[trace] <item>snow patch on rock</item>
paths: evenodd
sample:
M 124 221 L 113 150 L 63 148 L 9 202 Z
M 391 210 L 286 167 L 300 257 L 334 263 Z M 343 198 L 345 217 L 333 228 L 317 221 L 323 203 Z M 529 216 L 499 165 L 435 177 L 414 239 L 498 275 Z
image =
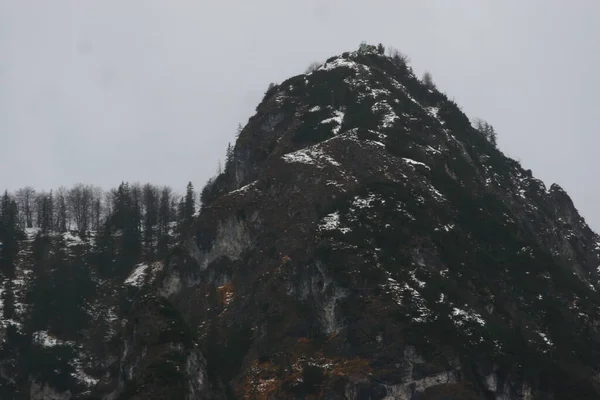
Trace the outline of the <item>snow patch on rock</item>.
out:
M 340 227 L 340 217 L 339 212 L 335 212 L 328 215 L 323 218 L 323 222 L 319 226 L 319 230 L 338 230 L 344 234 L 350 232 L 351 230 L 350 228 Z
M 47 348 L 59 346 L 71 346 L 75 343 L 68 341 L 63 341 L 52 336 L 46 331 L 38 331 L 34 332 L 32 336 L 33 342 L 43 347 L 47 347 Z
M 338 111 L 334 111 L 334 116 L 330 118 L 324 119 L 326 120 L 321 121 L 321 124 L 324 124 L 332 122 L 336 122 L 337 124 L 333 131 L 334 135 L 336 135 L 339 131 L 341 127 L 342 122 L 345 115 L 346 114 L 342 111 L 336 110 Z
M 332 165 L 336 167 L 342 166 L 330 156 L 324 152 L 322 148 L 318 146 L 312 146 L 307 148 L 283 155 L 282 157 L 286 162 L 291 163 L 301 163 L 311 165 L 315 165 L 317 168 L 322 169 L 328 165 Z
M 421 162 L 416 161 L 409 158 L 402 158 L 403 161 L 412 166 L 416 166 L 417 165 L 422 166 L 428 169 L 430 169 L 431 168 L 427 165 Z
M 138 264 L 130 275 L 125 281 L 124 284 L 130 286 L 141 287 L 144 283 L 147 275 L 147 271 L 149 267 L 147 264 Z

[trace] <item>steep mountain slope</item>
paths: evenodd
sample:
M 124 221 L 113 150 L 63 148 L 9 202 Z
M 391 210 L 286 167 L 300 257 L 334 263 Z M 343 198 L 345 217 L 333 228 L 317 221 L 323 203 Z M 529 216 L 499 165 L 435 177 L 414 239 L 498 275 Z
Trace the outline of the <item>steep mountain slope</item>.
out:
M 292 78 L 270 89 L 239 137 L 228 169 L 203 191 L 205 203 L 189 239 L 171 256 L 155 286 L 183 315 L 200 339 L 212 385 L 227 385 L 229 395 L 239 398 L 324 398 L 333 399 L 596 398 L 600 396 L 598 264 L 600 241 L 581 218 L 566 193 L 555 184 L 550 189 L 494 147 L 474 128 L 458 106 L 432 86 L 419 81 L 402 61 L 383 56 L 375 47 L 363 46 L 359 51 L 332 58 L 314 72 Z
M 150 295 L 140 296 L 141 270 L 149 276 L 163 266 L 160 261 L 137 265 L 128 277 L 133 265 L 124 262 L 125 247 L 121 246 L 122 232 L 115 232 L 108 236 L 92 231 L 85 233 L 68 231 L 63 233 L 30 228 L 22 232 L 17 231 L 17 240 L 0 242 L 0 309 L 2 313 L 0 328 L 0 399 L 54 400 L 112 398 L 111 393 L 119 392 L 122 398 L 156 398 L 182 398 L 186 395 L 204 398 L 205 361 L 192 340 L 192 335 L 177 311 L 166 300 Z M 123 388 L 123 379 L 140 371 L 140 378 L 136 384 Z M 113 241 L 114 248 L 103 254 L 107 241 Z M 0 231 L 6 226 L 0 217 Z M 117 379 L 104 379 L 113 373 Z M 145 359 L 140 361 L 141 351 Z
M 134 221 L 83 240 L 71 234 L 38 235 L 30 230 L 24 234 L 8 269 L 6 243 L 0 258 L 3 303 L 16 306 L 3 308 L 0 397 L 8 399 L 329 399 L 595 399 L 600 397 L 600 281 L 600 239 L 579 215 L 568 195 L 556 184 L 548 189 L 515 161 L 506 157 L 475 128 L 457 105 L 428 82 L 417 79 L 401 57 L 385 57 L 379 48 L 364 45 L 357 51 L 333 57 L 317 69 L 271 87 L 238 138 L 224 172 L 209 182 L 202 194 L 203 208 L 179 244 L 170 250 L 166 259 L 142 263 L 128 251 L 127 230 Z M 65 293 L 47 303 L 47 293 Z

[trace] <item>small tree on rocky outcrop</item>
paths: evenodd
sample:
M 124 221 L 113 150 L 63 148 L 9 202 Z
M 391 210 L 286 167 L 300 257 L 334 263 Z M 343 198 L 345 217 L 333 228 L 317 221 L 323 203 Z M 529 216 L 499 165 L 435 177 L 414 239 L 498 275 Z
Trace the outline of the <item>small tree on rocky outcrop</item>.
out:
M 181 198 L 179 206 L 179 230 L 180 234 L 183 234 L 191 227 L 196 209 L 195 202 L 195 194 L 193 186 L 191 182 L 189 182 L 186 189 L 186 193 L 185 197 Z
M 397 49 L 392 47 L 388 47 L 388 56 L 396 66 L 405 66 L 410 62 L 410 58 L 408 56 Z
M 495 147 L 497 146 L 497 134 L 493 126 L 485 121 L 481 119 L 475 119 L 475 129 L 485 136 L 485 138 Z
M 433 81 L 432 74 L 428 71 L 426 71 L 423 75 L 422 80 L 423 84 L 424 84 L 430 89 L 436 88 L 435 87 L 435 85 Z
M 266 101 L 277 91 L 278 87 L 277 83 L 271 82 L 268 86 L 267 90 L 266 90 L 262 100 L 261 102 L 257 104 L 256 109 L 256 111 L 258 111 L 260 107 L 261 104 Z M 238 133 L 239 135 L 239 130 Z
M 226 150 L 225 163 L 225 172 L 227 172 L 230 170 L 231 164 L 234 160 L 234 156 L 233 147 L 229 142 Z

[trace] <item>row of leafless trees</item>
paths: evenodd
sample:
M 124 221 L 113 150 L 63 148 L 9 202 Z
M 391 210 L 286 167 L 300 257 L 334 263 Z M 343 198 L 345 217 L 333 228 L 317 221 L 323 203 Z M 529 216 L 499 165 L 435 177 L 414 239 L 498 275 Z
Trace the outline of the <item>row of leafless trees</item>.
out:
M 60 231 L 75 230 L 80 231 L 99 230 L 102 225 L 115 211 L 115 207 L 118 202 L 118 189 L 112 189 L 108 191 L 93 185 L 77 184 L 70 188 L 61 187 L 51 191 L 38 191 L 30 185 L 19 189 L 12 194 L 18 208 L 18 220 L 21 228 L 39 228 L 46 231 Z M 150 184 L 130 184 L 129 189 L 129 196 L 140 212 L 140 223 L 155 224 L 158 219 L 158 211 L 162 213 L 161 217 L 172 222 L 176 222 L 182 198 L 166 185 L 161 187 Z M 146 214 L 149 218 L 142 219 Z

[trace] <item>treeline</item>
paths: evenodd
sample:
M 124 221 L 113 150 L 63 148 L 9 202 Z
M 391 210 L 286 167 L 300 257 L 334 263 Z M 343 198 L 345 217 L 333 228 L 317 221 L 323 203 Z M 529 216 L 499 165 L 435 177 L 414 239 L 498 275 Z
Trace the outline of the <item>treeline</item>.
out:
M 124 182 L 117 188 L 106 192 L 94 186 L 78 184 L 69 189 L 63 188 L 48 192 L 37 192 L 33 187 L 25 187 L 13 193 L 5 191 L 0 203 L 0 245 L 3 257 L 0 257 L 0 264 L 12 265 L 13 249 L 27 228 L 37 228 L 42 235 L 76 231 L 82 238 L 92 235 L 96 237 L 96 251 L 101 259 L 106 255 L 106 262 L 100 265 L 106 266 L 112 263 L 117 248 L 126 269 L 141 259 L 151 260 L 165 258 L 171 243 L 176 240 L 179 233 L 186 232 L 191 225 L 196 209 L 196 195 L 193 185 L 189 182 L 184 196 L 177 195 L 170 187 L 147 184 L 131 184 Z M 5 276 L 11 276 L 11 268 L 5 268 Z M 114 243 L 116 237 L 120 238 L 118 243 Z
M 17 227 L 23 230 L 27 228 L 38 228 L 45 232 L 57 232 L 76 231 L 82 233 L 100 230 L 104 223 L 123 211 L 118 208 L 130 203 L 134 212 L 138 212 L 140 221 L 143 221 L 145 229 L 156 228 L 159 220 L 168 223 L 179 222 L 187 214 L 196 212 L 196 196 L 193 185 L 189 182 L 185 196 L 180 196 L 167 186 L 160 187 L 149 183 L 142 185 L 138 183 L 132 184 L 123 182 L 119 187 L 106 191 L 93 185 L 77 184 L 70 189 L 63 187 L 48 192 L 39 191 L 29 186 L 16 190 L 14 193 L 4 192 L 5 203 L 13 203 Z M 123 196 L 128 197 L 125 202 Z
M 177 195 L 170 187 L 160 187 L 150 184 L 130 184 L 123 182 L 116 188 L 105 192 L 94 186 L 79 184 L 69 189 L 62 188 L 48 192 L 37 192 L 28 186 L 11 193 L 5 191 L 0 197 L 0 312 L 6 328 L 3 342 L 0 346 L 0 360 L 16 360 L 5 368 L 8 376 L 42 376 L 56 387 L 66 387 L 74 384 L 72 360 L 76 353 L 71 348 L 58 346 L 50 348 L 32 346 L 34 332 L 47 331 L 63 340 L 76 340 L 82 331 L 94 324 L 93 329 L 101 344 L 109 329 L 106 322 L 90 313 L 89 307 L 100 295 L 113 294 L 107 288 L 114 283 L 121 284 L 137 263 L 166 259 L 173 245 L 190 229 L 196 210 L 196 194 L 190 182 L 184 196 Z M 5 384 L 0 378 L 0 398 L 17 398 L 19 390 L 27 385 L 27 381 L 16 381 Z M 120 290 L 115 300 L 121 313 L 128 309 L 131 300 L 126 291 Z M 71 247 L 68 242 L 72 234 L 77 234 L 87 243 L 83 246 Z M 26 287 L 20 282 L 20 268 L 32 271 Z M 97 351 L 102 352 L 105 346 L 99 344 Z M 27 238 L 32 239 L 30 245 L 23 242 Z

